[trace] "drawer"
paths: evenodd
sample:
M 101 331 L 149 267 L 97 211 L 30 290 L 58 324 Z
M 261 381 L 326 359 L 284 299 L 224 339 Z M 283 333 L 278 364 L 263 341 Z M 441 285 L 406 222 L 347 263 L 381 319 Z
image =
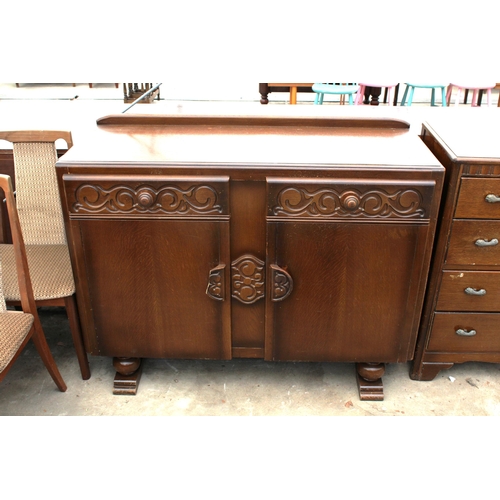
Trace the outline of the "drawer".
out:
M 445 352 L 500 352 L 500 314 L 489 314 L 471 313 L 467 314 L 453 313 L 435 313 L 433 324 L 428 347 L 428 351 Z M 468 331 L 469 335 L 465 335 Z
M 466 311 L 489 312 L 500 312 L 500 272 L 444 271 L 436 308 L 438 311 Z
M 63 177 L 65 202 L 71 219 L 99 217 L 141 218 L 145 216 L 158 218 L 187 217 L 206 218 L 227 217 L 229 213 L 229 176 L 172 176 L 150 175 L 85 175 L 65 174 Z
M 463 178 L 461 184 L 460 191 L 455 213 L 455 217 L 461 219 L 500 219 L 500 179 L 484 178 Z
M 323 220 L 330 219 L 345 220 L 404 221 L 421 223 L 429 221 L 436 187 L 434 181 L 404 181 L 400 180 L 390 181 L 383 181 L 375 179 L 352 180 L 340 179 L 313 179 L 267 178 L 267 196 L 268 200 L 267 215 L 268 219 L 289 219 L 294 218 Z
M 500 265 L 500 221 L 454 220 L 452 227 L 449 245 L 446 261 L 446 265 Z

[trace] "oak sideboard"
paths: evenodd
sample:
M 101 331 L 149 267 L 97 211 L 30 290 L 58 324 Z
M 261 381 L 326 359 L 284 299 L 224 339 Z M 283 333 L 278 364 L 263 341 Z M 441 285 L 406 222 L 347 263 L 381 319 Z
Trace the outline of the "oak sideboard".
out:
M 260 358 L 268 361 L 349 362 L 355 364 L 361 399 L 383 400 L 382 374 L 386 363 L 407 362 L 413 358 L 429 269 L 445 169 L 404 121 L 393 119 L 302 117 L 151 115 L 123 115 L 99 118 L 96 132 L 78 142 L 56 163 L 71 256 L 76 277 L 78 302 L 86 350 L 93 355 L 113 357 L 115 370 L 114 393 L 133 394 L 137 391 L 143 358 L 213 359 Z

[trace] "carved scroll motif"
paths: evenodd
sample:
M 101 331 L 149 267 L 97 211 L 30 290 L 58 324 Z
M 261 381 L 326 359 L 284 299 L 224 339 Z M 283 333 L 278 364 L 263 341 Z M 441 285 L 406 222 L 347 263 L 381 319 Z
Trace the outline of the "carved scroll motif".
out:
M 311 192 L 304 187 L 294 187 L 283 188 L 277 195 L 277 202 L 272 211 L 274 215 L 302 216 L 319 218 L 336 216 L 345 217 L 358 217 L 383 218 L 387 217 L 420 218 L 425 217 L 425 211 L 422 207 L 423 198 L 420 192 L 414 189 L 400 189 L 393 193 L 389 193 L 382 189 L 371 189 L 364 193 L 354 190 L 337 191 L 331 188 L 324 188 Z
M 271 301 L 275 302 L 281 301 L 289 296 L 293 289 L 293 280 L 289 273 L 283 269 L 276 265 L 272 264 L 270 266 L 272 273 L 272 281 L 273 285 Z
M 232 296 L 244 304 L 251 304 L 265 296 L 264 278 L 264 269 L 265 263 L 252 255 L 245 255 L 232 262 L 231 271 L 232 269 Z
M 99 185 L 83 184 L 75 192 L 76 201 L 73 206 L 73 212 L 96 213 L 158 213 L 183 215 L 192 213 L 199 214 L 205 214 L 222 213 L 222 208 L 218 203 L 218 193 L 213 187 L 206 185 L 195 185 L 185 189 L 172 185 L 165 185 L 157 189 L 147 185 L 143 185 L 135 188 L 124 185 L 117 185 L 107 189 Z
M 208 296 L 213 299 L 222 301 L 225 300 L 224 278 L 225 266 L 223 263 L 210 271 L 209 275 L 209 279 L 206 292 Z

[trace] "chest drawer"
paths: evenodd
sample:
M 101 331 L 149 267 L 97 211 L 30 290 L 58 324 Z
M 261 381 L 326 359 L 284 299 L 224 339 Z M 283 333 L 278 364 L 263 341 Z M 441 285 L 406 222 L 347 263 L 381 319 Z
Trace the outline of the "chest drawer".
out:
M 500 221 L 454 220 L 452 227 L 446 263 L 447 266 L 452 265 L 489 265 L 493 266 L 500 265 Z
M 500 314 L 487 314 L 471 313 L 467 314 L 435 313 L 434 320 L 428 346 L 428 351 L 455 352 L 495 352 L 500 351 Z
M 455 217 L 461 219 L 500 219 L 500 179 L 484 178 L 462 178 L 460 191 L 455 213 Z
M 477 272 L 443 271 L 442 282 L 438 298 L 436 309 L 440 311 L 465 311 L 500 312 L 500 272 Z

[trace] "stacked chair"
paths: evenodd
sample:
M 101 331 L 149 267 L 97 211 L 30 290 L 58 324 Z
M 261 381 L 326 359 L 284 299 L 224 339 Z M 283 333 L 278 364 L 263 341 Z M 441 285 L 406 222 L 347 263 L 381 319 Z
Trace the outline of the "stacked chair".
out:
M 54 306 L 65 307 L 83 380 L 90 378 L 89 364 L 83 341 L 76 301 L 74 277 L 67 243 L 60 198 L 58 189 L 55 166 L 57 159 L 56 140 L 63 139 L 69 148 L 73 147 L 71 133 L 64 131 L 16 131 L 14 132 L 0 132 L 0 139 L 10 141 L 13 145 L 15 172 L 16 204 L 22 233 L 26 247 L 27 260 L 32 284 L 34 299 L 37 307 Z M 3 243 L 0 247 L 0 257 L 3 267 L 3 288 L 5 299 L 8 305 L 19 306 L 22 302 L 22 294 L 18 284 L 18 275 L 15 256 L 15 245 Z
M 15 203 L 11 180 L 9 176 L 0 175 L 0 188 L 4 192 L 13 242 L 12 248 L 22 311 L 8 310 L 5 301 L 2 283 L 2 263 L 0 258 L 0 382 L 4 378 L 31 338 L 42 360 L 59 390 L 65 392 L 67 388 L 48 346 L 38 314 L 32 289 L 26 253 Z

